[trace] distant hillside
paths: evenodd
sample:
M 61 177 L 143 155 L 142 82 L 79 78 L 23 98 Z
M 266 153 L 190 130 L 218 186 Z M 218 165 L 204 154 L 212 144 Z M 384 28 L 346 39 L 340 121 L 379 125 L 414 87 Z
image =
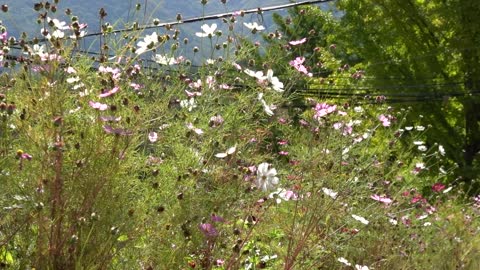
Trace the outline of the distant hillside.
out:
M 120 23 L 131 22 L 135 20 L 141 23 L 151 23 L 151 18 L 157 18 L 164 22 L 175 20 L 176 14 L 179 13 L 185 18 L 195 17 L 210 14 L 246 9 L 256 8 L 260 6 L 269 6 L 289 3 L 289 0 L 264 0 L 260 1 L 252 0 L 229 0 L 225 6 L 218 0 L 209 0 L 205 8 L 201 5 L 200 0 L 178 0 L 174 1 L 158 0 L 85 0 L 80 1 L 76 0 L 61 0 L 58 6 L 57 16 L 66 19 L 63 11 L 67 8 L 71 9 L 75 15 L 78 15 L 81 21 L 89 24 L 89 32 L 95 32 L 98 28 L 98 10 L 103 7 L 108 13 L 106 20 L 112 23 Z M 10 6 L 10 12 L 6 14 L 1 14 L 0 20 L 5 24 L 13 35 L 17 35 L 23 32 L 27 32 L 30 36 L 32 35 L 39 36 L 39 31 L 40 27 L 35 22 L 38 14 L 33 10 L 33 0 L 9 0 L 4 2 Z M 138 2 L 143 6 L 139 11 L 135 11 L 135 6 Z M 146 12 L 144 10 L 146 2 Z

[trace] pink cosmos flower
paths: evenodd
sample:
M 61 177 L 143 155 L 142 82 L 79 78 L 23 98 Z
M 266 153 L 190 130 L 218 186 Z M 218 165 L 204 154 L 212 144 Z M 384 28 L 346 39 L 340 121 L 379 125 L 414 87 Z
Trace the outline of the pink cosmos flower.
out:
M 101 94 L 99 94 L 100 99 L 101 98 L 108 97 L 116 93 L 117 91 L 118 93 L 119 87 L 114 87 L 114 88 L 108 91 L 106 91 Z
M 225 222 L 225 219 L 223 217 L 213 214 L 211 216 L 211 220 L 214 222 Z
M 305 60 L 305 57 L 297 57 L 296 59 L 289 62 L 289 65 L 293 67 L 298 71 L 308 76 L 308 77 L 312 77 L 314 75 L 311 73 L 309 73 L 307 69 L 303 64 Z
M 446 186 L 444 184 L 440 183 L 436 183 L 432 186 L 432 190 L 435 192 L 439 192 L 445 189 Z
M 372 195 L 371 194 L 371 199 L 373 199 L 373 200 L 381 202 L 387 205 L 393 202 L 393 200 L 385 196 L 381 196 L 376 194 Z
M 299 122 L 299 124 L 306 127 L 307 126 L 309 126 L 309 124 L 306 120 L 302 119 L 300 119 Z
M 286 140 L 281 140 L 277 142 L 279 145 L 287 145 L 288 143 L 288 141 Z
M 2 33 L 0 33 L 0 40 L 4 42 L 7 41 L 7 37 L 8 35 L 6 31 Z
M 284 156 L 286 156 L 290 153 L 286 151 L 285 151 L 281 151 L 277 154 Z
M 221 85 L 220 83 L 219 88 L 225 90 L 229 90 L 233 89 L 233 86 L 229 85 L 225 83 L 222 84 Z
M 143 84 L 131 83 L 130 86 L 134 88 L 133 89 L 137 91 L 145 87 L 144 86 Z
M 106 104 L 101 103 L 97 102 L 89 101 L 89 106 L 95 109 L 97 109 L 101 111 L 107 110 L 108 109 L 108 105 Z
M 411 200 L 411 203 L 425 203 L 427 202 L 425 198 L 421 197 L 423 196 L 419 194 L 415 194 Z
M 212 224 L 208 223 L 201 223 L 199 226 L 200 231 L 207 237 L 215 237 L 218 235 L 218 231 L 216 229 Z
M 99 72 L 102 73 L 110 73 L 112 74 L 112 78 L 115 80 L 119 78 L 121 74 L 119 68 L 115 68 L 109 67 L 100 66 L 98 69 Z
M 290 45 L 294 46 L 302 44 L 306 42 L 306 38 L 302 38 L 301 40 L 294 40 L 289 42 Z
M 198 91 L 191 92 L 187 90 L 184 90 L 186 93 L 188 97 L 193 97 L 200 96 L 203 94 L 200 92 L 196 92 Z
M 350 125 L 346 125 L 343 130 L 342 135 L 346 136 L 352 134 L 353 130 L 352 126 Z
M 385 116 L 384 114 L 381 114 L 378 118 L 382 123 L 383 126 L 387 127 L 391 125 L 390 118 L 389 116 Z
M 32 155 L 31 155 L 27 153 L 23 153 L 20 158 L 22 159 L 31 160 L 33 158 Z
M 237 70 L 241 71 L 242 69 L 242 67 L 238 64 L 234 62 L 232 62 L 232 64 Z
M 326 103 L 317 103 L 314 108 L 315 112 L 314 119 L 318 119 L 327 115 L 335 111 L 337 107 L 336 105 L 331 106 Z

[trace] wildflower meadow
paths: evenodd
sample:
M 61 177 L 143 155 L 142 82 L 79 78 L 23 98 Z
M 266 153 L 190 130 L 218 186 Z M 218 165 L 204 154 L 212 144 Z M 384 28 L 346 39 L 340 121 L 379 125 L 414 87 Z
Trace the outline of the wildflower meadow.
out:
M 349 64 L 335 40 L 316 41 L 316 31 L 304 30 L 308 15 L 319 13 L 333 21 L 332 15 L 314 6 L 298 6 L 283 17 L 277 15 L 273 28 L 247 16 L 245 11 L 231 12 L 216 20 L 205 20 L 193 25 L 194 32 L 187 36 L 180 28 L 182 16 L 177 14 L 177 24 L 162 24 L 159 19 L 151 18 L 146 29 L 138 22 L 118 22 L 103 9 L 96 11 L 101 33 L 89 44 L 83 40 L 95 31 L 72 9 L 56 1 L 39 1 L 30 7 L 38 13 L 37 36 L 11 36 L 6 20 L 0 27 L 0 269 L 357 269 L 480 269 L 480 196 L 471 184 L 458 177 L 458 165 L 451 156 L 455 150 L 446 146 L 440 137 L 430 136 L 438 127 L 413 104 L 389 102 L 391 98 L 380 94 L 350 95 L 342 99 L 326 94 L 312 94 L 310 89 L 340 86 L 351 94 L 368 84 L 369 70 L 364 62 Z M 190 1 L 201 11 L 205 5 L 229 5 L 228 1 Z M 3 14 L 15 12 L 5 4 L 1 6 Z M 92 46 L 99 50 L 94 54 L 85 54 Z M 140 0 L 135 12 L 142 12 Z

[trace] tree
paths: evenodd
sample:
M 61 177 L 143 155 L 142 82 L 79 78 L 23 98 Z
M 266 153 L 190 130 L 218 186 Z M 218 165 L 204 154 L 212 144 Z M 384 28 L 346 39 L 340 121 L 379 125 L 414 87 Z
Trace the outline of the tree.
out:
M 412 102 L 413 111 L 412 120 L 420 115 L 433 126 L 427 133 L 429 139 L 443 142 L 450 159 L 460 165 L 457 174 L 470 183 L 476 178 L 479 172 L 480 128 L 480 99 L 478 95 L 480 74 L 480 31 L 479 27 L 480 2 L 467 0 L 340 0 L 337 7 L 344 12 L 334 37 L 348 52 L 357 54 L 365 66 L 366 74 L 373 77 L 367 84 L 384 91 L 394 90 L 412 98 L 407 100 Z

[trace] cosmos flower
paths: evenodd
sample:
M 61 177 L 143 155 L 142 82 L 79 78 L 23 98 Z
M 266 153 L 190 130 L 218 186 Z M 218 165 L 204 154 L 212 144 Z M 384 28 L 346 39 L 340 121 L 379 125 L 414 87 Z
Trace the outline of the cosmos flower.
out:
M 257 177 L 255 183 L 257 187 L 263 191 L 266 191 L 270 189 L 273 189 L 275 185 L 279 184 L 279 178 L 275 175 L 277 175 L 277 172 L 275 168 L 270 168 L 270 164 L 269 164 L 265 162 L 259 165 L 257 169 Z
M 95 109 L 97 109 L 101 111 L 107 110 L 108 109 L 108 105 L 106 104 L 101 103 L 97 102 L 89 101 L 89 106 Z
M 206 24 L 202 25 L 201 28 L 204 31 L 202 32 L 196 32 L 196 34 L 195 35 L 199 37 L 207 37 L 211 38 L 215 33 L 215 31 L 217 28 L 217 23 L 216 25 L 215 23 L 210 26 Z
M 284 189 L 285 188 L 278 188 L 277 190 L 269 194 L 269 198 L 274 198 L 276 199 L 276 203 L 278 204 L 282 202 L 282 200 L 286 201 L 293 200 L 297 200 L 298 198 L 297 193 L 296 195 L 293 191 Z
M 169 66 L 177 64 L 177 62 L 175 58 L 166 56 L 167 55 L 156 54 L 154 57 L 154 61 L 161 65 L 164 65 Z
M 244 23 L 244 26 L 251 30 L 253 32 L 255 32 L 265 30 L 265 27 L 261 25 L 258 25 L 257 22 L 252 22 L 254 23 Z
M 104 92 L 100 94 L 99 95 L 100 98 L 108 97 L 116 93 L 117 91 L 118 93 L 119 87 L 115 87 L 110 90 Z
M 326 195 L 332 197 L 330 198 L 336 199 L 338 194 L 339 193 L 332 190 L 333 189 L 325 188 L 326 187 L 322 188 L 322 190 Z
M 138 47 L 135 52 L 138 56 L 139 55 L 153 48 L 153 46 L 157 44 L 158 42 L 158 36 L 156 32 L 154 32 L 150 35 L 146 35 L 143 41 L 138 42 L 137 45 Z
M 385 114 L 382 114 L 377 118 L 381 121 L 383 126 L 387 127 L 391 125 L 390 119 L 389 117 L 384 115 Z
M 370 198 L 376 201 L 378 201 L 388 205 L 389 204 L 393 202 L 393 200 L 385 196 L 381 196 L 376 194 L 373 195 L 372 194 Z
M 259 93 L 257 98 L 261 103 L 264 109 L 265 113 L 269 116 L 273 116 L 274 114 L 273 110 L 277 108 L 276 107 L 275 105 L 268 105 L 264 99 L 263 98 L 263 93 Z
M 342 257 L 341 257 L 337 259 L 337 261 L 347 266 L 351 266 L 351 264 L 352 263 L 348 262 L 348 260 Z
M 200 231 L 207 237 L 215 237 L 218 235 L 218 231 L 217 230 L 212 224 L 208 223 L 201 223 L 199 226 Z
M 235 153 L 236 149 L 236 145 L 232 147 L 231 147 L 226 150 L 226 152 L 220 153 L 215 154 L 215 157 L 220 158 L 224 158 L 228 156 L 229 155 L 233 155 L 231 154 Z
M 152 131 L 152 132 L 149 133 L 148 136 L 149 141 L 153 143 L 157 141 L 158 139 L 158 135 L 157 133 Z
M 362 217 L 357 215 L 352 214 L 351 216 L 356 220 L 366 225 L 370 224 L 369 223 L 369 221 Z
M 302 44 L 306 42 L 306 38 L 303 38 L 299 40 L 294 40 L 289 42 L 290 45 L 294 46 Z
M 279 81 L 278 77 L 274 77 L 273 74 L 273 70 L 269 69 L 267 72 L 266 78 L 267 80 L 271 85 L 273 90 L 278 91 L 276 92 L 281 92 L 285 91 L 283 89 L 284 85 L 283 83 Z

